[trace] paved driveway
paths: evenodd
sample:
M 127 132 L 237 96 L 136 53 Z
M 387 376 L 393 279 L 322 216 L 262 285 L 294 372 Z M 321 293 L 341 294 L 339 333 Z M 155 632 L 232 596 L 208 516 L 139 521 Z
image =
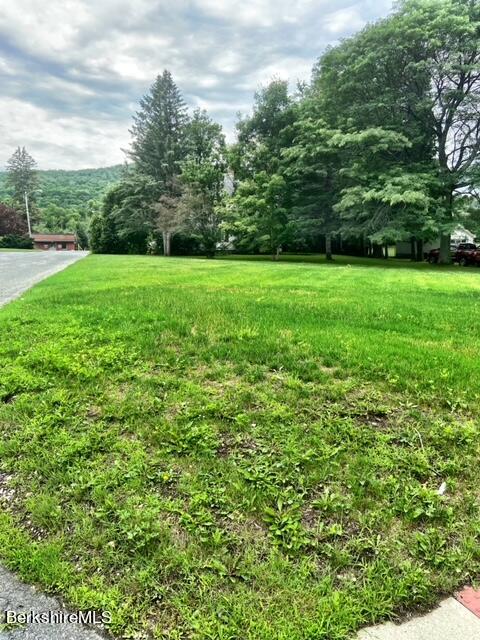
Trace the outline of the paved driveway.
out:
M 0 567 L 0 640 L 102 640 L 101 635 L 76 623 L 52 624 L 38 624 L 34 619 L 26 624 L 10 629 L 4 627 L 6 609 L 20 613 L 32 613 L 64 611 L 60 602 L 44 595 L 33 587 L 23 584 L 11 573 Z M 39 281 L 61 270 L 85 256 L 87 252 L 33 252 L 0 252 L 0 306 L 15 298 Z M 2 481 L 7 476 L 0 474 L 0 500 L 2 496 L 2 489 L 8 492 L 8 488 L 2 487 Z
M 36 283 L 49 276 L 63 269 L 69 265 L 86 256 L 89 252 L 49 251 L 0 252 L 0 305 L 4 304 L 17 297 Z
M 63 617 L 72 612 L 66 611 L 58 600 L 43 594 L 35 589 L 20 582 L 14 575 L 0 567 L 0 636 L 0 640 L 105 640 L 99 633 L 78 623 L 61 621 Z M 17 614 L 45 614 L 50 615 L 52 620 L 56 620 L 56 623 L 46 623 L 36 622 L 34 617 L 29 618 L 27 624 L 21 624 L 9 629 L 1 626 L 6 621 L 7 611 L 11 611 Z

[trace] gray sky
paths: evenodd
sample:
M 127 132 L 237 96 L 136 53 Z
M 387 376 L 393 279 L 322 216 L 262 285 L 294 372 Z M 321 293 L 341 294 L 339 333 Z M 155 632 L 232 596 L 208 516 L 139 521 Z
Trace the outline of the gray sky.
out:
M 274 77 L 305 80 L 309 79 L 312 65 L 328 44 L 332 44 L 360 29 L 366 23 L 386 15 L 391 9 L 391 0 L 139 0 L 18 0 L 1 2 L 0 15 L 0 168 L 17 146 L 26 146 L 41 168 L 80 168 L 110 165 L 124 161 L 122 150 L 129 144 L 128 129 L 139 99 L 165 67 L 171 71 L 189 106 L 206 108 L 211 116 L 224 126 L 228 138 L 232 139 L 237 112 L 249 112 L 254 91 Z

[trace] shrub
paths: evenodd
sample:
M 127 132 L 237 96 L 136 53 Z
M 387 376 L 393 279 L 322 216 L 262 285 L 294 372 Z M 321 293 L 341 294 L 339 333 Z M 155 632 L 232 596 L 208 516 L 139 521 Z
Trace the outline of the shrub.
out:
M 0 248 L 8 248 L 29 249 L 33 249 L 33 241 L 29 236 L 12 234 L 8 234 L 0 238 Z

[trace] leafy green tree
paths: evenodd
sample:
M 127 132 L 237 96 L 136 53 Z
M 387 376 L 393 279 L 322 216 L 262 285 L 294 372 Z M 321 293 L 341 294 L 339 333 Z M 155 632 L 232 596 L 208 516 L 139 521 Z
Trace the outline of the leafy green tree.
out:
M 100 213 L 95 214 L 92 219 L 89 232 L 92 251 L 98 253 L 146 253 L 149 239 L 154 229 L 154 217 L 150 205 L 160 193 L 158 183 L 147 176 L 142 175 L 135 171 L 131 171 L 124 174 L 123 180 L 109 189 L 104 198 Z
M 292 230 L 289 224 L 288 210 L 283 206 L 287 185 L 283 176 L 276 174 L 270 175 L 265 171 L 255 173 L 254 177 L 241 182 L 236 193 L 226 204 L 223 228 L 235 238 L 235 245 L 239 248 L 251 252 L 256 251 L 269 252 L 274 260 L 278 259 L 284 243 L 290 239 Z
M 403 134 L 377 127 L 350 133 L 337 133 L 332 136 L 330 143 L 341 151 L 345 167 L 342 172 L 342 188 L 337 202 L 334 208 L 341 216 L 343 234 L 367 238 L 375 245 L 380 246 L 415 237 L 420 238 L 428 237 L 436 229 L 433 214 L 435 202 L 432 193 L 436 184 L 434 175 L 421 165 L 408 164 L 402 157 L 405 149 L 409 148 L 411 143 Z
M 20 211 L 4 203 L 0 202 L 0 236 L 12 235 L 23 236 L 27 234 L 27 226 L 23 212 Z
M 289 219 L 288 183 L 282 175 L 282 151 L 290 145 L 292 133 L 291 126 L 296 118 L 296 104 L 288 92 L 288 83 L 281 80 L 275 80 L 255 94 L 253 113 L 248 117 L 242 119 L 237 123 L 238 141 L 230 151 L 230 161 L 238 187 L 236 194 L 226 203 L 223 229 L 235 236 L 235 245 L 248 251 L 269 251 L 274 259 L 278 258 L 283 246 L 292 236 L 293 229 Z
M 422 208 L 424 218 L 416 227 L 415 233 L 428 233 L 433 219 L 442 236 L 441 261 L 449 261 L 449 233 L 457 223 L 455 199 L 470 187 L 468 174 L 478 161 L 480 147 L 479 136 L 479 4 L 468 0 L 404 0 L 392 16 L 366 28 L 359 34 L 326 53 L 314 70 L 314 82 L 323 98 L 325 117 L 330 125 L 340 129 L 345 134 L 360 136 L 365 132 L 382 129 L 387 137 L 393 132 L 407 140 L 408 144 L 394 145 L 388 155 L 384 153 L 378 177 L 367 165 L 368 145 L 363 153 L 347 154 L 347 170 L 351 182 L 349 187 L 370 194 L 376 183 L 391 193 L 397 187 L 396 198 L 401 196 L 400 174 L 410 174 L 408 195 L 416 188 L 415 202 L 429 200 L 429 210 Z M 399 213 L 393 226 L 398 234 L 403 222 L 411 222 L 413 216 L 403 215 L 408 207 L 387 207 L 390 197 L 386 194 L 375 209 L 374 199 L 370 200 L 373 223 L 380 222 L 385 229 L 392 228 L 392 216 Z M 383 234 L 380 227 L 372 229 L 375 236 Z M 405 236 L 412 232 L 412 228 L 403 227 Z M 429 196 L 423 191 L 429 183 Z M 357 219 L 352 208 L 350 219 Z M 349 199 L 343 198 L 343 208 Z M 369 144 L 369 135 L 363 140 Z
M 292 125 L 293 138 L 291 146 L 283 150 L 283 174 L 290 183 L 292 218 L 305 234 L 320 233 L 325 236 L 326 258 L 332 261 L 332 234 L 338 232 L 340 225 L 339 217 L 335 207 L 339 194 L 339 181 L 340 155 L 337 147 L 331 144 L 331 140 L 339 131 L 329 129 L 319 113 L 318 102 L 314 93 L 305 97 L 298 111 L 297 121 Z
M 148 246 L 148 241 L 155 228 L 155 217 L 152 212 L 151 205 L 159 195 L 160 189 L 159 183 L 148 176 L 132 171 L 124 176 L 123 180 L 106 194 L 103 205 L 102 214 L 109 222 L 107 229 L 117 251 L 128 253 L 146 253 Z
M 254 96 L 253 112 L 249 117 L 241 118 L 237 124 L 238 142 L 230 149 L 230 161 L 236 180 L 241 180 L 252 177 L 257 171 L 264 171 L 272 175 L 279 169 L 281 150 L 290 144 L 289 127 L 295 120 L 295 104 L 288 91 L 288 82 L 281 80 L 274 80 L 268 86 L 261 89 Z
M 470 188 L 469 172 L 480 160 L 480 3 L 470 0 L 444 0 L 437 2 L 422 0 L 405 0 L 401 6 L 397 22 L 403 32 L 398 34 L 397 42 L 404 33 L 411 40 L 424 44 L 424 57 L 411 67 L 416 74 L 416 67 L 426 68 L 431 81 L 428 121 L 436 142 L 437 176 L 441 189 L 439 216 L 441 236 L 440 262 L 450 262 L 450 232 L 457 223 L 455 200 L 463 196 L 464 190 Z M 425 112 L 423 101 L 409 101 L 410 108 L 417 117 L 422 119 Z
M 391 197 L 393 190 L 399 198 L 402 192 L 398 181 L 404 173 L 409 173 L 409 197 L 425 203 L 430 201 L 424 192 L 425 180 L 432 162 L 433 140 L 431 133 L 406 107 L 405 88 L 414 93 L 419 104 L 428 97 L 429 77 L 419 69 L 415 75 L 403 75 L 412 60 L 420 59 L 421 53 L 408 39 L 400 48 L 394 43 L 396 28 L 390 18 L 365 28 L 360 33 L 328 51 L 314 68 L 313 82 L 319 110 L 331 129 L 337 131 L 328 144 L 337 148 L 339 163 L 336 174 L 338 193 L 333 209 L 340 215 L 341 231 L 344 237 L 360 237 L 363 244 L 372 242 L 379 253 L 382 244 L 410 238 L 414 231 L 422 238 L 426 224 L 419 220 L 414 229 L 405 227 L 404 223 L 411 219 L 408 215 L 409 202 L 407 196 L 403 205 Z M 418 193 L 412 194 L 415 185 L 421 189 Z M 419 173 L 419 179 L 411 181 Z
M 188 156 L 182 164 L 182 181 L 185 187 L 182 199 L 182 206 L 185 212 L 185 225 L 187 230 L 197 238 L 207 257 L 211 257 L 215 255 L 217 243 L 220 239 L 220 205 L 224 191 L 225 174 L 227 167 L 225 142 L 221 126 L 211 120 L 204 111 L 195 111 L 187 129 Z

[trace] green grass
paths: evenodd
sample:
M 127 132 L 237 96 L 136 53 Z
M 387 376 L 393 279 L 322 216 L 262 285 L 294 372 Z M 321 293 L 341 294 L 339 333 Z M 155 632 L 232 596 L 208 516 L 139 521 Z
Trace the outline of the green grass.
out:
M 480 278 L 476 269 L 386 266 L 382 260 L 330 265 L 282 262 L 91 256 L 47 280 L 0 312 L 0 557 L 26 579 L 64 595 L 71 606 L 112 610 L 112 631 L 120 637 L 219 640 L 341 640 L 361 626 L 431 606 L 441 594 L 479 577 L 480 557 L 479 536 Z M 449 488 L 443 497 L 436 493 L 443 480 Z
M 427 261 L 419 262 L 412 262 L 408 259 L 404 259 L 390 258 L 386 260 L 344 255 L 335 255 L 332 262 L 326 262 L 324 254 L 314 254 L 310 253 L 300 254 L 295 254 L 285 253 L 280 255 L 279 263 L 297 263 L 320 264 L 326 267 L 345 266 L 370 266 L 376 268 L 392 268 L 396 269 L 400 268 L 420 270 L 431 270 L 432 266 Z M 222 254 L 217 256 L 217 259 L 256 262 L 272 262 L 272 256 L 263 254 L 263 255 L 254 254 L 250 255 L 232 254 Z M 435 270 L 446 270 L 450 271 L 465 270 L 465 267 L 461 267 L 457 264 L 450 265 L 435 265 Z M 466 267 L 469 269 L 473 267 Z

